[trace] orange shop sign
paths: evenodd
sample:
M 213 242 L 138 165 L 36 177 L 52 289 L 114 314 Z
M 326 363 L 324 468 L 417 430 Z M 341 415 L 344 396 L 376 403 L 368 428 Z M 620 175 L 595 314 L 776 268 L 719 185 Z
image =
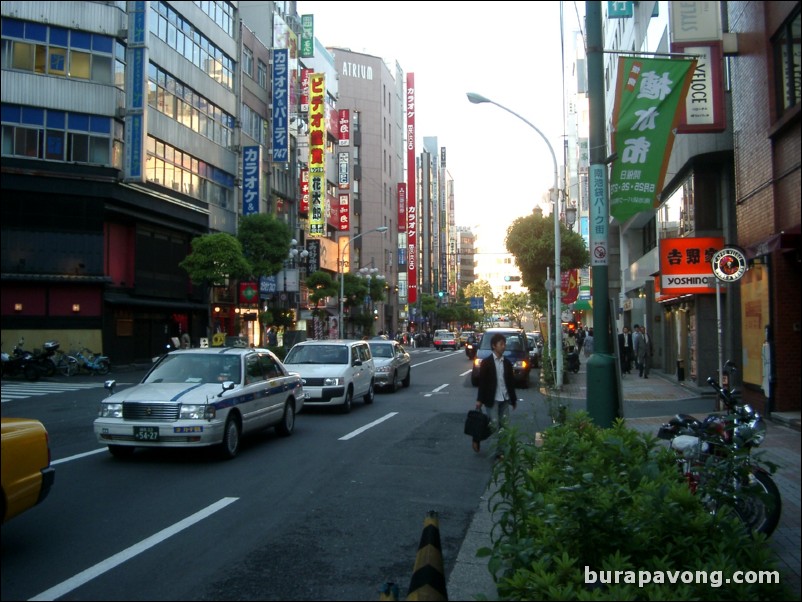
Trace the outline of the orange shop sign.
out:
M 670 297 L 689 294 L 715 294 L 716 278 L 712 272 L 711 261 L 716 252 L 724 247 L 724 239 L 720 237 L 699 237 L 695 238 L 672 238 L 662 239 L 659 246 L 660 290 L 663 296 Z

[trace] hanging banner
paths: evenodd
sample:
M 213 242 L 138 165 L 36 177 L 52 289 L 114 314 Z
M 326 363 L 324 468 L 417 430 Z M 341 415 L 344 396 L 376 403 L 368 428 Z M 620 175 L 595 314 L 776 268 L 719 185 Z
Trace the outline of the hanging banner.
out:
M 610 192 L 610 214 L 620 223 L 642 211 L 647 211 L 658 206 L 677 127 L 681 116 L 680 107 L 685 100 L 697 62 L 693 60 L 629 57 L 620 57 L 618 63 L 618 78 L 613 116 L 613 150 L 617 155 L 611 171 Z
M 566 270 L 561 273 L 561 287 L 562 303 L 568 305 L 577 301 L 579 292 L 579 286 L 578 269 L 569 269 L 571 270 Z

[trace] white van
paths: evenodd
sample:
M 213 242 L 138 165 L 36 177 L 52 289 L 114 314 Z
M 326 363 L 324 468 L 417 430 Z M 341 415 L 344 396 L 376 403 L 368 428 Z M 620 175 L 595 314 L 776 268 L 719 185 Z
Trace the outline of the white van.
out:
M 346 340 L 316 340 L 300 342 L 294 345 L 285 358 L 283 362 L 287 369 L 301 376 L 305 394 L 305 403 L 310 405 L 341 406 L 344 413 L 351 412 L 353 400 L 361 397 L 367 405 L 374 401 L 375 367 L 369 345 L 366 341 Z

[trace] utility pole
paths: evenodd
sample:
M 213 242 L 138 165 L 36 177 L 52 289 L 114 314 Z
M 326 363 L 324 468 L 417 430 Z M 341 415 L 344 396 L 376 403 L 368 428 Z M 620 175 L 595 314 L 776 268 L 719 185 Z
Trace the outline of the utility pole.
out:
M 610 326 L 608 270 L 609 254 L 608 238 L 609 210 L 606 146 L 603 38 L 600 1 L 586 1 L 588 91 L 589 110 L 590 184 L 590 247 L 593 295 L 594 352 L 587 363 L 587 411 L 598 426 L 605 428 L 610 427 L 617 416 L 619 404 L 616 364 L 612 351 L 611 337 Z

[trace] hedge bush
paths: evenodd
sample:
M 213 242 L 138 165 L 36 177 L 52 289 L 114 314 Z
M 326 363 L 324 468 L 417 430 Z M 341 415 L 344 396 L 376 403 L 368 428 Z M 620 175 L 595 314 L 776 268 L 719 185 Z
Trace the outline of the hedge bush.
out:
M 542 442 L 523 437 L 514 426 L 500 435 L 506 458 L 495 466 L 492 483 L 496 489 L 489 502 L 496 519 L 489 548 L 480 549 L 477 556 L 489 556 L 489 565 L 501 600 L 769 600 L 790 599 L 789 591 L 777 584 L 740 584 L 724 582 L 736 571 L 778 571 L 774 555 L 762 535 L 751 536 L 735 517 L 725 512 L 714 516 L 705 510 L 682 479 L 672 453 L 653 436 L 630 429 L 621 420 L 608 430 L 595 426 L 586 412 L 569 413 L 565 423 L 554 425 L 542 433 Z M 628 576 L 637 579 L 640 571 L 678 571 L 687 572 L 705 571 L 708 576 L 723 578 L 719 586 L 678 582 L 637 584 L 624 582 Z M 610 583 L 608 571 L 630 571 L 619 575 L 619 583 Z M 598 578 L 595 584 L 585 584 L 586 576 Z

